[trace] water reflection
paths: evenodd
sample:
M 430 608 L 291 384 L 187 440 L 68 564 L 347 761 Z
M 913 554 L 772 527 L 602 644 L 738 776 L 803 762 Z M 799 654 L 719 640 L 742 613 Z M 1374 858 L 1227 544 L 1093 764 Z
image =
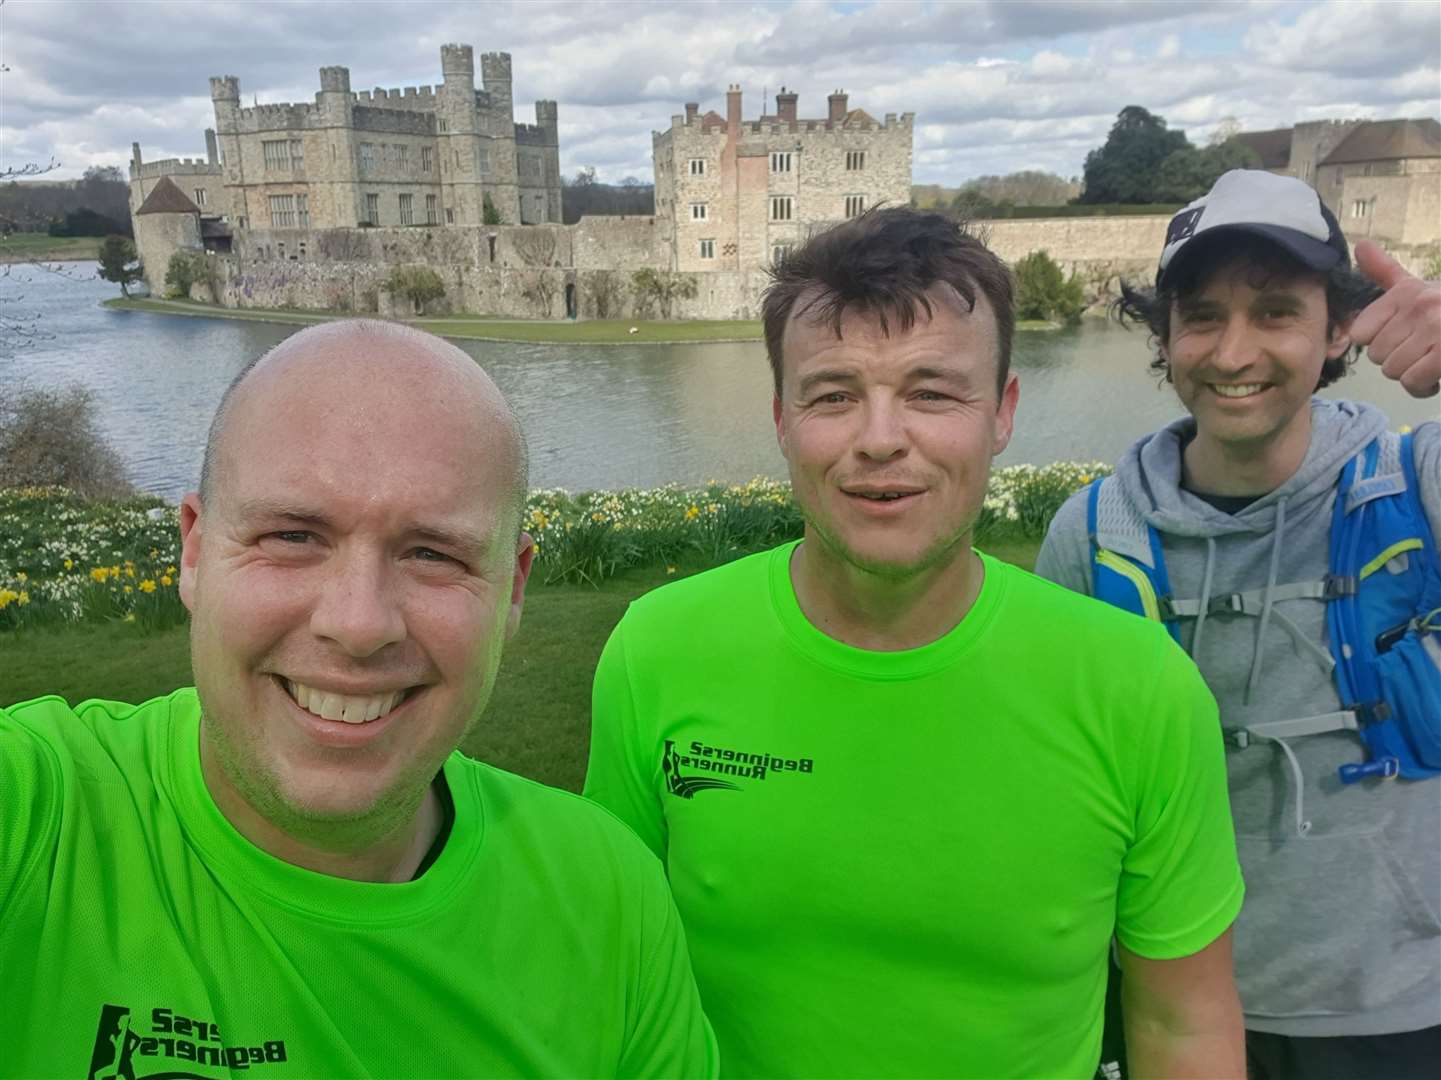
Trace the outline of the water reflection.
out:
M 536 485 L 584 489 L 785 475 L 771 423 L 771 381 L 763 347 L 756 343 L 671 346 L 554 346 L 459 342 L 496 380 L 512 401 L 529 436 Z M 21 293 L 50 337 L 0 359 L 0 378 L 49 387 L 78 382 L 95 390 L 102 432 L 114 443 L 138 486 L 174 499 L 195 482 L 210 414 L 229 380 L 250 357 L 286 338 L 295 327 L 110 311 L 97 305 L 116 291 L 107 283 L 18 271 L 12 281 L 0 281 L 0 300 Z M 1017 334 L 1013 361 L 1022 389 L 1015 436 L 1001 463 L 1043 463 L 1058 459 L 1114 460 L 1134 438 L 1182 414 L 1173 393 L 1149 374 L 1146 335 L 1089 322 L 1075 331 Z M 1376 402 L 1399 424 L 1437 418 L 1437 400 L 1416 401 L 1365 361 L 1340 387 L 1349 396 Z M 94 265 L 72 264 L 77 277 L 92 274 Z

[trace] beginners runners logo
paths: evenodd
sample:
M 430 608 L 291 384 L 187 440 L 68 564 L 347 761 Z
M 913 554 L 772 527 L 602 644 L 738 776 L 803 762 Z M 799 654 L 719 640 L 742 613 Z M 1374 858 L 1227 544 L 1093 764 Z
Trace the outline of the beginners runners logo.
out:
M 779 773 L 812 774 L 815 768 L 812 758 L 788 758 L 762 753 L 752 753 L 707 744 L 697 740 L 690 741 L 686 754 L 678 751 L 674 741 L 666 739 L 662 768 L 668 791 L 679 798 L 692 799 L 698 792 L 708 790 L 740 790 L 740 785 L 719 777 L 728 776 L 762 781 Z M 686 775 L 682 769 L 696 769 L 713 775 Z
M 87 1080 L 210 1080 L 207 1074 L 187 1071 L 172 1064 L 137 1060 L 161 1058 L 236 1071 L 288 1061 L 285 1041 L 271 1040 L 253 1046 L 224 1046 L 218 1024 L 181 1015 L 168 1008 L 153 1008 L 148 1033 L 135 1030 L 131 1009 L 123 1005 L 106 1004 L 102 1007 Z M 153 1066 L 159 1066 L 158 1071 L 137 1072 L 137 1065 L 148 1070 Z

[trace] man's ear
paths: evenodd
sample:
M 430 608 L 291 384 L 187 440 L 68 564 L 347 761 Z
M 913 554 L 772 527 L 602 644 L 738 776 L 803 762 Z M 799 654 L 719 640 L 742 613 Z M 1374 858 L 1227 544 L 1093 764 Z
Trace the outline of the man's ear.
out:
M 522 531 L 519 536 L 509 609 L 506 618 L 505 634 L 507 639 L 512 638 L 519 628 L 524 602 L 525 589 L 534 564 L 536 549 L 534 541 L 529 533 Z
M 1016 373 L 1009 373 L 998 404 L 997 416 L 991 456 L 999 455 L 1007 447 L 1013 432 L 1015 414 L 1019 400 L 1019 381 Z
M 201 521 L 203 508 L 198 492 L 189 492 L 180 503 L 180 516 L 181 552 L 178 587 L 180 598 L 189 611 L 193 614 L 197 572 L 202 536 L 202 526 Z
M 1351 325 L 1354 320 L 1354 316 L 1344 323 L 1336 325 L 1331 331 L 1326 350 L 1326 359 L 1331 360 L 1336 359 L 1345 353 L 1352 345 L 1350 334 Z

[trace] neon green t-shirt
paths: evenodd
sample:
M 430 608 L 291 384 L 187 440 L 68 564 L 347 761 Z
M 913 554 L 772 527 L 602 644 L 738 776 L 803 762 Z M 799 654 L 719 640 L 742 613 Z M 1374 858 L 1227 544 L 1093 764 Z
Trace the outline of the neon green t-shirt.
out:
M 243 839 L 216 808 L 201 775 L 198 756 L 198 703 L 192 690 L 137 706 L 43 698 L 0 711 L 0 1074 L 33 1077 L 269 1077 L 714 1076 L 715 1045 L 699 1006 L 680 926 L 659 865 L 625 828 L 583 800 L 452 754 L 443 770 L 456 809 L 451 832 L 436 860 L 411 883 L 379 884 L 328 877 L 278 861 Z
M 1227 802 L 1222 741 L 1214 702 L 1192 665 L 1162 629 L 984 556 L 985 581 L 973 609 L 948 635 L 920 649 L 890 653 L 859 650 L 827 637 L 806 620 L 794 596 L 788 545 L 654 591 L 631 605 L 606 647 L 596 675 L 588 794 L 630 823 L 667 864 L 704 1003 L 720 1042 L 723 1074 L 731 1076 L 1091 1076 L 1098 1061 L 1108 945 L 1114 933 L 1133 952 L 1155 959 L 1188 956 L 1217 939 L 1235 919 L 1243 894 Z

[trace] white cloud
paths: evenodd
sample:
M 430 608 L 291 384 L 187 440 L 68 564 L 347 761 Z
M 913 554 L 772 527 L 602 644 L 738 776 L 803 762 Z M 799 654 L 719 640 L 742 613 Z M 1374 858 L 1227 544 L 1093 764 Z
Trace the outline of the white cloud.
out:
M 917 115 L 915 179 L 955 184 L 969 176 L 1038 166 L 1073 176 L 1124 105 L 1141 104 L 1201 143 L 1226 115 L 1253 130 L 1327 116 L 1441 116 L 1441 4 L 1309 3 L 1274 0 L 1253 4 L 1136 2 L 951 3 L 934 0 L 865 3 L 785 2 L 655 4 L 550 0 L 475 5 L 455 0 L 417 5 L 390 0 L 346 7 L 343 20 L 336 5 L 253 2 L 244 5 L 116 0 L 103 7 L 60 0 L 10 0 L 3 6 L 4 113 L 0 120 L 0 166 L 61 156 L 70 177 L 92 164 L 124 163 L 135 140 L 149 159 L 203 154 L 203 129 L 213 123 L 207 81 L 210 74 L 237 74 L 246 101 L 311 100 L 321 65 L 347 65 L 356 89 L 438 83 L 440 44 L 454 40 L 514 54 L 516 116 L 528 121 L 536 97 L 558 100 L 565 172 L 593 164 L 603 179 L 651 175 L 651 136 L 690 100 L 723 113 L 726 85 L 741 83 L 748 118 L 774 106 L 760 98 L 785 84 L 800 94 L 801 115 L 824 115 L 826 93 L 844 86 L 855 108 Z

